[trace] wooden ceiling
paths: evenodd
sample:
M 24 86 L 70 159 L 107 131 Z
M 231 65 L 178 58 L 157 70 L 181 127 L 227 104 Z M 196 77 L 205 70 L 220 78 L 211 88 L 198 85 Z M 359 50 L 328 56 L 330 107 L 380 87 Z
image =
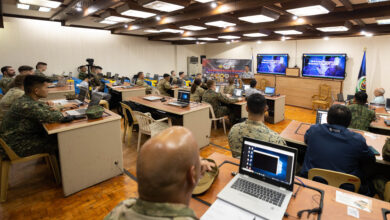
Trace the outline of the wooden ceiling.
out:
M 45 12 L 17 9 L 17 3 L 22 0 L 2 0 L 0 7 L 0 27 L 2 27 L 2 16 L 8 16 L 59 21 L 65 26 L 83 27 L 110 30 L 112 34 L 139 36 L 145 37 L 153 41 L 167 41 L 176 44 L 192 44 L 206 42 L 231 42 L 231 40 L 218 38 L 227 35 L 239 36 L 239 41 L 252 41 L 281 40 L 284 36 L 274 31 L 287 30 L 295 30 L 303 33 L 298 35 L 286 35 L 286 39 L 308 39 L 341 36 L 347 37 L 356 36 L 362 36 L 362 31 L 376 35 L 390 34 L 390 25 L 378 25 L 376 20 L 382 18 L 390 18 L 390 1 L 371 3 L 366 0 L 243 0 L 220 0 L 203 3 L 193 0 L 160 0 L 160 1 L 173 4 L 183 8 L 170 12 L 166 12 L 144 7 L 148 4 L 157 0 L 55 0 L 62 3 L 60 7 Z M 329 13 L 310 16 L 303 16 L 293 19 L 294 15 L 286 11 L 290 9 L 316 5 L 317 3 L 329 6 Z M 261 14 L 266 15 L 275 19 L 274 21 L 259 23 L 251 23 L 238 18 Z M 140 18 L 135 15 L 124 15 L 120 14 L 130 9 L 149 13 L 153 16 L 146 18 Z M 206 25 L 205 23 L 220 20 L 236 24 L 235 26 L 223 28 Z M 100 22 L 111 16 L 128 19 L 132 22 L 126 22 L 105 24 Z M 316 28 L 346 26 L 348 30 L 340 32 L 322 32 Z M 202 30 L 192 31 L 184 30 L 179 27 L 193 25 L 206 28 Z M 243 35 L 251 33 L 261 33 L 267 35 L 260 37 L 248 37 Z M 161 32 L 165 29 L 180 30 L 184 33 L 173 33 Z M 216 41 L 206 41 L 202 38 L 216 38 Z M 159 33 L 150 33 L 151 29 Z

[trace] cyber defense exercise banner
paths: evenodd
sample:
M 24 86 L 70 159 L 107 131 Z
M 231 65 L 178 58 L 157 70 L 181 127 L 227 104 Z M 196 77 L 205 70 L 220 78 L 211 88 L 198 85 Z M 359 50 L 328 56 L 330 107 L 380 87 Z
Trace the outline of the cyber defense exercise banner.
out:
M 240 78 L 245 71 L 245 66 L 249 65 L 250 72 L 252 72 L 252 60 L 246 59 L 204 59 L 203 62 L 202 67 L 202 71 L 203 77 L 204 77 L 216 80 L 218 82 L 227 82 L 227 81 L 229 77 L 233 77 L 237 79 Z

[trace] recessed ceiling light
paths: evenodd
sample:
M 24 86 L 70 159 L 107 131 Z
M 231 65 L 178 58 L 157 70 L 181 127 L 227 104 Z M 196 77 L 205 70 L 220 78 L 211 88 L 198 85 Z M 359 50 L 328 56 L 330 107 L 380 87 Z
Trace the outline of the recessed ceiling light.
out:
M 206 42 L 201 42 L 198 44 L 206 44 Z
M 126 24 L 124 26 L 124 28 L 128 29 L 126 28 L 130 27 Z
M 255 43 L 260 44 L 262 43 L 262 41 L 258 41 Z
M 130 9 L 130 10 L 125 11 L 120 14 L 123 15 L 132 17 L 143 18 L 148 18 L 156 15 L 156 14 L 148 12 L 141 11 L 137 10 Z
M 215 41 L 219 40 L 216 38 L 204 37 L 202 38 L 198 38 L 198 40 L 207 41 Z
M 218 21 L 209 22 L 205 23 L 206 25 L 219 27 L 224 28 L 234 26 L 236 26 L 236 24 L 229 22 L 227 22 L 220 20 Z
M 39 6 L 51 8 L 58 8 L 62 3 L 58 1 L 46 0 L 19 0 L 20 3 L 26 4 Z
M 274 31 L 275 33 L 283 35 L 297 35 L 302 34 L 302 32 L 294 30 L 283 30 L 279 31 Z
M 98 23 L 113 25 L 113 24 L 117 24 L 119 22 L 107 20 L 103 20 Z
M 50 12 L 51 8 L 45 7 L 39 7 L 39 11 L 44 12 Z
M 219 5 L 215 2 L 213 2 L 210 4 L 211 8 L 215 8 Z
M 179 28 L 182 29 L 193 31 L 197 31 L 202 30 L 208 29 L 207 28 L 199 26 L 191 25 L 186 25 L 188 26 L 183 26 Z
M 364 31 L 361 31 L 361 34 L 366 36 L 367 37 L 372 37 L 373 35 L 373 33 Z
M 17 8 L 25 10 L 28 10 L 30 6 L 25 4 L 22 4 L 18 3 L 17 6 Z
M 182 9 L 185 7 L 183 6 L 174 4 L 165 2 L 163 1 L 154 1 L 144 5 L 143 6 L 143 7 L 152 9 L 166 12 L 170 12 Z
M 224 39 L 232 40 L 235 39 L 239 39 L 242 37 L 238 36 L 226 35 L 224 36 L 220 36 L 217 38 Z
M 378 19 L 376 20 L 379 25 L 385 25 L 390 24 L 390 18 L 386 18 L 388 19 Z
M 260 33 L 250 33 L 246 34 L 243 34 L 244 36 L 249 37 L 261 37 L 268 36 L 268 35 Z
M 152 33 L 160 33 L 161 31 L 154 29 L 148 29 L 143 32 Z
M 116 22 L 120 23 L 118 22 L 128 23 L 134 21 L 134 19 L 132 19 L 116 16 L 108 16 L 110 17 L 106 17 L 105 20 L 107 20 Z
M 368 3 L 375 3 L 388 1 L 390 0 L 368 0 Z
M 298 18 L 296 21 L 298 22 L 296 23 L 304 23 L 305 21 L 306 20 L 302 18 Z
M 323 27 L 315 28 L 318 30 L 324 32 L 339 32 L 348 31 L 349 29 L 348 27 L 342 26 L 335 26 L 331 27 Z
M 298 16 L 293 16 L 292 18 L 293 20 L 297 20 L 298 18 Z
M 159 21 L 161 20 L 161 17 L 160 16 L 156 16 L 156 20 Z
M 328 14 L 330 11 L 326 8 L 321 5 L 312 5 L 314 6 L 310 6 L 299 8 L 285 10 L 288 12 L 297 16 L 310 16 L 324 14 Z
M 252 23 L 259 23 L 275 21 L 277 19 L 263 15 L 254 15 L 250 16 L 240 17 L 237 19 Z
M 182 30 L 173 29 L 169 28 L 164 29 L 160 30 L 160 32 L 175 33 L 184 33 L 184 31 Z
M 196 40 L 196 38 L 190 37 L 185 37 L 180 39 L 184 40 Z
M 213 0 L 194 0 L 201 3 L 207 3 L 213 1 L 215 0 Z

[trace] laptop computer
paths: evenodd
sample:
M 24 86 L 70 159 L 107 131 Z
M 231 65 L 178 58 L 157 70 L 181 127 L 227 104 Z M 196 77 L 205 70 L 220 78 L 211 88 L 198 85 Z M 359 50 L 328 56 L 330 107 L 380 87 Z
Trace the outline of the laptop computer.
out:
M 266 95 L 270 96 L 275 95 L 275 88 L 273 87 L 266 87 L 265 90 L 265 95 Z
M 327 122 L 328 111 L 324 110 L 317 110 L 316 120 L 316 124 L 326 124 Z
M 167 103 L 170 105 L 182 107 L 186 107 L 189 106 L 190 102 L 190 91 L 184 90 L 179 90 L 178 93 L 178 97 L 177 101 L 173 102 L 172 102 Z
M 243 141 L 239 172 L 225 187 L 217 196 L 218 198 L 234 205 L 240 208 L 266 219 L 282 219 L 284 215 L 290 200 L 293 193 L 293 189 L 297 156 L 297 149 L 273 144 L 244 137 Z
M 244 91 L 248 90 L 250 87 L 250 85 L 243 85 L 243 87 Z
M 232 98 L 241 98 L 243 95 L 243 90 L 241 89 L 234 89 L 233 92 Z
M 155 101 L 160 100 L 164 97 L 156 96 L 147 96 L 145 97 L 142 98 L 149 101 Z
M 216 86 L 215 92 L 216 91 L 218 94 L 220 91 L 220 86 Z
M 386 111 L 390 111 L 390 99 L 386 99 L 386 103 L 385 107 Z
M 92 96 L 92 98 L 89 103 L 88 108 L 73 110 L 66 111 L 66 113 L 70 116 L 82 116 L 86 114 L 87 109 L 93 106 L 95 106 L 99 105 L 99 104 L 102 99 L 103 98 L 101 94 L 95 93 Z

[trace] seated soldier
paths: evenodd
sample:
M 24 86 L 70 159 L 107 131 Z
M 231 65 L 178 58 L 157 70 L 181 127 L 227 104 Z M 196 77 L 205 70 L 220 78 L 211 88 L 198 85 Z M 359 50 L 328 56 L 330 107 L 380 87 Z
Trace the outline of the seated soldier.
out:
M 29 75 L 25 77 L 24 86 L 25 95 L 15 101 L 8 112 L 4 117 L 1 126 L 0 134 L 4 140 L 19 157 L 24 157 L 40 153 L 44 153 L 55 154 L 58 150 L 57 140 L 55 135 L 48 135 L 42 125 L 44 123 L 55 123 L 64 120 L 64 117 L 61 112 L 50 106 L 38 100 L 47 97 L 48 93 L 48 86 L 49 80 L 48 78 L 36 75 Z M 69 108 L 78 107 L 74 104 L 67 104 L 62 107 Z M 5 158 L 5 154 L 0 152 L 2 157 Z
M 136 84 L 137 86 L 141 86 L 146 88 L 146 94 L 151 94 L 152 88 L 151 86 L 146 83 L 144 79 L 145 77 L 144 78 L 144 74 L 143 72 L 139 72 L 137 75 Z
M 170 81 L 171 77 L 170 75 L 165 73 L 163 76 L 164 78 L 158 82 L 157 87 L 161 95 L 167 96 L 171 96 L 172 91 L 171 93 L 172 87 Z
M 83 80 L 88 77 L 88 74 L 87 70 L 88 72 L 87 66 L 83 65 L 84 66 L 80 66 L 79 69 L 79 74 L 78 78 L 81 80 Z
M 15 70 L 10 66 L 5 66 L 1 68 L 1 72 L 3 75 L 3 76 L 0 80 L 0 89 L 2 90 L 3 94 L 6 94 L 9 89 L 11 83 L 14 79 L 13 78 L 15 75 Z
M 327 118 L 327 124 L 319 124 L 311 126 L 307 131 L 304 138 L 307 148 L 301 173 L 303 177 L 308 177 L 308 171 L 313 168 L 320 168 L 354 175 L 360 178 L 361 182 L 359 193 L 368 195 L 372 195 L 372 191 L 369 186 L 369 182 L 362 169 L 363 165 L 368 166 L 375 162 L 375 156 L 369 149 L 363 136 L 348 129 L 352 118 L 351 113 L 348 107 L 341 105 L 333 105 L 329 110 Z
M 203 95 L 205 91 L 201 86 L 201 79 L 197 78 L 194 81 L 193 85 L 191 87 L 191 95 L 190 97 L 191 101 L 197 102 L 201 102 L 202 100 Z
M 216 87 L 216 83 L 212 80 L 208 80 L 207 83 L 208 90 L 205 91 L 202 98 L 202 102 L 206 102 L 210 104 L 213 108 L 215 115 L 217 118 L 229 115 L 230 122 L 233 124 L 236 120 L 235 115 L 234 117 L 233 111 L 230 111 L 228 107 L 221 104 L 230 104 L 238 102 L 244 100 L 241 98 L 237 98 L 239 99 L 233 98 L 229 98 L 223 94 L 215 92 Z
M 241 155 L 243 137 L 247 137 L 263 141 L 280 145 L 286 146 L 284 139 L 278 134 L 267 127 L 264 123 L 264 117 L 267 110 L 268 109 L 266 100 L 264 96 L 260 94 L 253 94 L 247 98 L 247 105 L 246 109 L 248 113 L 248 119 L 244 122 L 234 125 L 231 129 L 228 136 L 229 141 L 230 149 L 234 158 L 239 158 Z
M 375 111 L 373 110 L 368 109 L 365 105 L 367 102 L 368 95 L 364 92 L 360 91 L 355 94 L 354 100 L 354 104 L 348 106 L 352 114 L 352 118 L 351 123 L 349 127 L 351 128 L 368 131 L 368 129 L 372 121 L 373 122 L 376 118 Z
M 383 199 L 384 199 L 385 186 L 388 181 L 390 181 L 390 174 L 387 169 L 387 167 L 382 167 L 378 172 L 378 173 L 373 182 L 376 192 L 382 200 Z M 390 162 L 390 138 L 387 138 L 385 145 L 383 146 L 382 153 L 383 160 Z
M 2 121 L 4 116 L 9 110 L 11 106 L 16 100 L 24 95 L 24 85 L 23 87 L 24 80 L 26 76 L 24 75 L 19 75 L 17 76 L 16 76 L 14 81 L 11 83 L 10 87 L 11 87 L 9 91 L 7 93 L 0 101 L 0 121 Z
M 203 172 L 212 168 L 208 164 L 200 161 L 198 145 L 192 133 L 187 129 L 183 127 L 172 127 L 165 130 L 148 140 L 142 147 L 138 156 L 137 165 L 138 190 L 139 198 L 133 198 L 123 201 L 106 216 L 104 220 L 130 220 L 137 219 L 144 220 L 179 219 L 198 219 L 193 211 L 188 207 L 190 202 L 193 190 L 197 184 Z M 179 160 L 171 158 L 181 158 Z
M 232 77 L 231 76 L 228 80 L 229 85 L 225 86 L 224 89 L 224 94 L 233 95 L 234 89 L 237 87 L 234 84 L 234 78 Z

